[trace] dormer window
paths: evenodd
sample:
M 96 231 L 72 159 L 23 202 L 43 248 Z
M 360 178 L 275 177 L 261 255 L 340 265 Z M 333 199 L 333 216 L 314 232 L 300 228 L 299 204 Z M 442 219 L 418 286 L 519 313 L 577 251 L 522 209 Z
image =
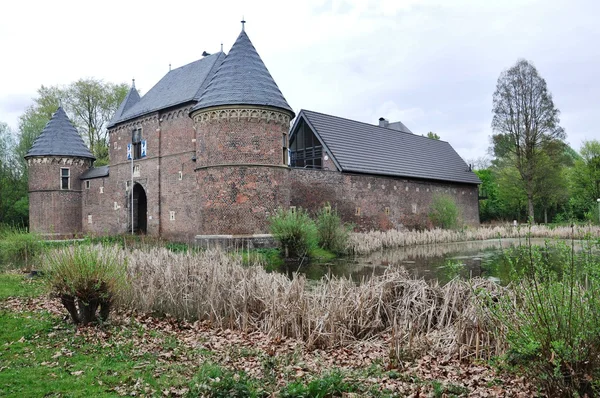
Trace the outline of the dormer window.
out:
M 70 188 L 70 169 L 68 168 L 61 168 L 61 189 L 64 190 L 69 190 Z

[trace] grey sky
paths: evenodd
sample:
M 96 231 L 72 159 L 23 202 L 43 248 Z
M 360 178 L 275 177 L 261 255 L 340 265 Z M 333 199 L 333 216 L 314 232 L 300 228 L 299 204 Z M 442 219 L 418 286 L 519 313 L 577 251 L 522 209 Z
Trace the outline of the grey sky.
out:
M 0 48 L 3 53 L 0 72 L 0 119 L 16 130 L 18 119 L 41 85 L 64 85 L 81 78 L 93 77 L 117 83 L 136 79 L 136 85 L 144 94 L 167 72 L 169 63 L 177 67 L 200 58 L 203 51 L 217 52 L 222 41 L 226 53 L 241 30 L 240 19 L 244 15 L 248 34 L 289 103 L 297 112 L 303 108 L 372 123 L 382 116 L 394 121 L 401 120 L 415 133 L 422 134 L 433 131 L 452 144 L 462 157 L 469 160 L 485 155 L 489 144 L 492 96 L 499 74 L 521 58 L 531 60 L 546 80 L 562 119 L 569 143 L 578 150 L 583 140 L 600 138 L 595 126 L 600 103 L 598 71 L 600 64 L 600 26 L 596 21 L 600 13 L 600 4 L 594 1 L 510 0 L 496 1 L 392 0 L 352 1 L 314 0 L 290 2 L 276 1 L 253 2 L 243 1 L 194 2 L 177 0 L 167 2 L 108 0 L 92 8 L 89 2 L 57 0 L 51 2 L 22 0 L 4 4 L 0 35 Z

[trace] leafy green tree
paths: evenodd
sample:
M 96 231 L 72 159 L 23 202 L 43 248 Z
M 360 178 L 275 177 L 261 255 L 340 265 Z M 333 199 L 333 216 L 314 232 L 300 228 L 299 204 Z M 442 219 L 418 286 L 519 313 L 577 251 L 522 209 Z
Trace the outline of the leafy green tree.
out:
M 81 79 L 67 86 L 64 90 L 66 101 L 66 109 L 80 133 L 84 138 L 97 159 L 96 165 L 108 163 L 108 131 L 106 127 L 109 122 L 126 95 L 129 89 L 126 84 L 105 83 L 101 80 L 91 79 Z
M 584 141 L 580 151 L 581 157 L 575 161 L 574 166 L 569 179 L 571 182 L 571 193 L 570 205 L 574 216 L 578 218 L 584 218 L 586 213 L 595 213 L 597 210 L 597 204 L 596 200 L 600 197 L 600 141 L 596 140 Z
M 430 131 L 431 132 L 428 132 L 426 136 L 429 138 L 437 140 L 440 140 L 440 136 L 439 135 L 435 133 Z
M 34 100 L 34 104 L 20 117 L 19 128 L 20 137 L 17 151 L 20 158 L 24 156 L 60 104 L 62 105 L 71 120 L 75 125 L 92 152 L 97 158 L 96 165 L 108 164 L 108 134 L 106 126 L 129 90 L 127 84 L 120 84 L 106 83 L 101 80 L 89 78 L 79 80 L 64 87 L 53 86 L 49 87 L 43 86 L 38 90 L 38 96 Z
M 26 225 L 28 217 L 27 192 L 27 184 L 23 182 L 22 175 L 22 171 L 15 157 L 15 145 L 12 133 L 7 124 L 0 122 L 0 224 Z
M 510 162 L 517 171 L 527 198 L 528 216 L 533 219 L 536 188 L 536 181 L 547 165 L 543 160 L 551 145 L 564 140 L 565 132 L 559 125 L 559 110 L 555 107 L 545 81 L 539 74 L 536 68 L 526 60 L 519 60 L 513 67 L 501 73 L 493 97 L 493 115 L 492 127 L 495 133 L 493 137 L 493 152 L 496 157 Z
M 496 180 L 496 176 L 491 167 L 479 170 L 474 170 L 475 174 L 479 177 L 482 182 L 480 186 L 480 195 L 482 199 L 480 202 L 480 221 L 485 222 L 502 218 L 502 210 L 499 198 L 498 184 Z

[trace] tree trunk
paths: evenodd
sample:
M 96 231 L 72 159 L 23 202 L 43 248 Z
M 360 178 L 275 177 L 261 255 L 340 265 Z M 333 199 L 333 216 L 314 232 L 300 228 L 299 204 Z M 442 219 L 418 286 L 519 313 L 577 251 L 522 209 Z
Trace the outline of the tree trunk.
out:
M 528 192 L 527 196 L 528 198 L 528 217 L 531 224 L 535 224 L 534 211 L 533 193 Z
M 548 221 L 547 208 L 544 208 L 544 224 L 548 224 Z

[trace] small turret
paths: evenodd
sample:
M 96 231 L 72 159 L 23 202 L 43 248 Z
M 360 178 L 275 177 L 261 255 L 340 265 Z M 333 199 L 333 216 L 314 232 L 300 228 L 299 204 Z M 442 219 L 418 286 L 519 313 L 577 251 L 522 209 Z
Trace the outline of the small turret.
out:
M 79 178 L 81 174 L 91 167 L 95 158 L 85 144 L 63 109 L 59 107 L 25 156 L 28 164 L 29 188 L 29 222 L 31 231 L 50 237 L 70 237 L 81 233 L 82 229 L 81 182 Z

